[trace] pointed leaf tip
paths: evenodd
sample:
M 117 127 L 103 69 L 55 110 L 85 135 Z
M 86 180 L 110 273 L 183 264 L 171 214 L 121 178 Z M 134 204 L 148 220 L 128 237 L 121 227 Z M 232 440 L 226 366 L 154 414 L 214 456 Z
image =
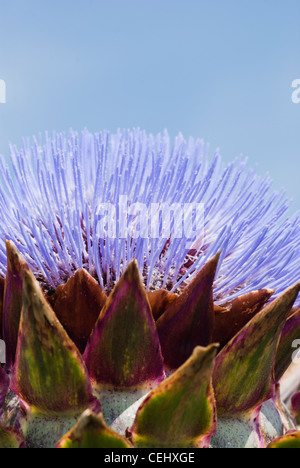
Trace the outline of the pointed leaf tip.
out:
M 290 431 L 290 432 L 283 436 L 273 441 L 268 447 L 270 449 L 284 449 L 300 448 L 300 431 Z
M 213 344 L 207 348 L 197 347 L 189 359 L 171 376 L 150 393 L 138 410 L 131 432 L 132 440 L 135 447 L 151 447 L 155 448 L 162 447 L 199 447 L 208 442 L 211 435 L 216 429 L 215 402 L 211 382 L 214 363 L 218 345 Z
M 97 416 L 89 410 L 86 410 L 78 421 L 77 425 L 60 440 L 56 447 L 57 448 L 71 449 L 80 448 L 88 449 L 89 448 L 121 448 L 119 449 L 128 448 L 133 448 L 130 442 L 124 437 L 111 430 L 106 424 L 101 413 Z
M 222 347 L 230 341 L 263 307 L 268 301 L 275 291 L 270 289 L 262 289 L 245 294 L 235 299 L 231 302 L 222 305 L 219 310 L 215 308 L 215 324 L 213 336 L 213 341 L 219 342 Z
M 106 295 L 101 287 L 93 277 L 85 269 L 81 269 L 76 271 L 74 275 L 69 279 L 67 283 L 58 287 L 53 295 L 47 297 L 48 301 L 51 305 L 57 317 L 72 340 L 76 345 L 81 353 L 84 352 L 87 342 L 99 316 L 100 312 L 106 301 Z
M 296 350 L 293 343 L 298 343 L 300 336 L 300 308 L 296 309 L 294 313 L 288 317 L 282 332 L 276 356 L 275 371 L 275 380 L 278 382 L 283 376 L 289 367 L 292 363 L 294 354 Z
M 7 257 L 7 271 L 5 281 L 3 304 L 3 337 L 6 344 L 6 367 L 9 371 L 12 369 L 15 359 L 21 311 L 22 303 L 22 291 L 24 271 L 29 271 L 29 268 L 26 262 L 12 241 L 6 241 Z
M 75 413 L 88 407 L 93 401 L 91 388 L 86 369 L 79 351 L 70 339 L 47 302 L 37 282 L 31 272 L 25 271 L 23 286 L 23 305 L 20 324 L 19 338 L 11 387 L 15 393 L 30 406 L 41 412 L 48 414 L 57 413 Z
M 213 375 L 213 380 L 216 399 L 219 414 L 235 415 L 251 412 L 266 400 L 274 396 L 275 392 L 274 366 L 277 347 L 283 327 L 300 289 L 300 283 L 286 291 L 257 314 L 222 350 L 217 357 Z
M 172 302 L 164 313 L 157 322 L 157 328 L 162 348 L 162 352 L 166 365 L 172 369 L 176 369 L 188 359 L 196 346 L 206 346 L 212 342 L 212 337 L 214 325 L 213 284 L 218 264 L 220 252 L 205 264 L 205 265 L 183 291 L 179 297 Z
M 158 336 L 144 287 L 141 280 L 136 262 L 132 261 L 108 298 L 86 348 L 84 356 L 92 381 L 97 385 L 112 385 L 122 389 L 160 381 L 164 378 L 163 363 Z

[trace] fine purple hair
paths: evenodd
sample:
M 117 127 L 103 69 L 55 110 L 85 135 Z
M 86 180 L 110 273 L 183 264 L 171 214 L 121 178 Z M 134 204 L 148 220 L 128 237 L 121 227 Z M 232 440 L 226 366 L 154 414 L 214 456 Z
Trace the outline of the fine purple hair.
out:
M 0 235 L 0 274 L 4 277 L 6 269 L 5 239 L 13 240 L 40 281 L 53 288 L 62 283 L 78 268 L 86 268 L 109 291 L 132 259 L 136 257 L 147 289 L 166 288 L 176 292 L 193 277 L 210 257 L 222 251 L 214 288 L 215 301 L 221 303 L 247 292 L 263 288 L 276 289 L 275 297 L 299 280 L 300 260 L 300 216 L 287 217 L 286 213 L 289 205 L 284 192 L 272 192 L 270 177 L 261 177 L 246 167 L 247 161 L 240 157 L 226 166 L 217 151 L 210 160 L 203 141 L 190 138 L 187 142 L 180 133 L 171 144 L 167 131 L 154 137 L 138 129 L 111 134 L 106 131 L 92 134 L 85 130 L 80 134 L 70 131 L 68 135 L 61 134 L 24 140 L 22 150 L 12 146 L 10 159 L 0 157 L 0 204 L 1 212 Z M 204 238 L 199 238 L 193 249 L 188 249 L 185 238 L 174 238 L 174 230 L 169 238 L 141 238 L 132 231 L 123 236 L 118 222 L 116 238 L 100 236 L 96 228 L 97 211 L 101 203 L 117 204 L 121 195 L 127 195 L 129 203 L 168 204 L 204 203 Z

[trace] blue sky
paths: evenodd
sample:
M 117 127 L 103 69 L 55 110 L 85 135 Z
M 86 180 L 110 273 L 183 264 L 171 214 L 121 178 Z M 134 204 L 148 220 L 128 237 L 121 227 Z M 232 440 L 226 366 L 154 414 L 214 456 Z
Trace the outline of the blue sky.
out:
M 180 131 L 186 136 L 200 137 L 211 143 L 211 153 L 218 146 L 225 160 L 230 161 L 242 153 L 249 158 L 249 166 L 258 165 L 258 172 L 264 174 L 268 171 L 274 180 L 274 189 L 285 187 L 290 198 L 294 198 L 293 210 L 300 208 L 299 160 L 300 156 L 300 104 L 292 104 L 292 81 L 300 78 L 300 26 L 300 0 L 84 0 L 0 0 L 0 79 L 5 80 L 7 88 L 7 103 L 0 105 L 0 153 L 8 155 L 8 141 L 19 144 L 22 136 L 29 136 L 45 130 L 89 129 L 95 131 L 105 128 L 114 131 L 118 128 L 141 127 L 154 134 L 167 128 L 173 137 Z

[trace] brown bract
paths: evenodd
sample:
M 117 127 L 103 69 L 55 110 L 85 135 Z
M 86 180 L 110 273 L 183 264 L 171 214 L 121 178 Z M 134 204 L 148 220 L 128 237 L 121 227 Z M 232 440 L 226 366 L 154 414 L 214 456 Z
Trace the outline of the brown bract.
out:
M 171 303 L 165 312 L 157 322 L 157 328 L 162 348 L 165 364 L 172 369 L 178 368 L 181 365 L 189 358 L 196 346 L 207 346 L 212 340 L 214 325 L 213 284 L 220 254 L 218 254 L 210 260 L 209 260 L 177 299 Z
M 213 340 L 223 346 L 241 330 L 261 309 L 268 301 L 275 291 L 268 289 L 262 289 L 241 296 L 235 299 L 230 303 L 226 303 L 219 310 L 215 308 L 215 326 L 213 336 Z
M 82 354 L 84 352 L 87 342 L 99 316 L 101 310 L 105 303 L 107 298 L 105 293 L 97 281 L 84 269 L 76 270 L 74 275 L 69 279 L 67 283 L 58 287 L 53 295 L 47 297 L 48 301 L 51 305 L 57 317 Z
M 161 289 L 161 290 L 152 291 L 147 293 L 148 300 L 151 308 L 153 317 L 156 322 L 163 314 L 170 304 L 171 304 L 179 297 L 175 294 L 171 294 L 166 290 Z

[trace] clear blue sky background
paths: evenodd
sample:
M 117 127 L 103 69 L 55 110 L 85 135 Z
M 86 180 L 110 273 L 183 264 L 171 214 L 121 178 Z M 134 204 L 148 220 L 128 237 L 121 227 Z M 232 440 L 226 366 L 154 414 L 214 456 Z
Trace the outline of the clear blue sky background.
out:
M 258 164 L 258 171 L 262 174 L 268 171 L 273 179 L 275 188 L 285 187 L 289 197 L 295 199 L 293 210 L 300 208 L 300 105 L 291 103 L 292 81 L 300 77 L 300 0 L 6 0 L 0 0 L 0 77 L 7 82 L 7 104 L 0 104 L 0 153 L 8 155 L 8 141 L 20 144 L 21 136 L 30 136 L 44 130 L 66 130 L 70 127 L 80 130 L 86 126 L 93 132 L 104 128 L 114 131 L 119 127 L 126 128 L 138 126 L 155 133 L 167 128 L 173 137 L 180 131 L 187 137 L 190 135 L 203 138 L 211 144 L 211 152 L 218 146 L 225 160 L 230 161 L 241 153 L 249 157 L 250 165 Z

